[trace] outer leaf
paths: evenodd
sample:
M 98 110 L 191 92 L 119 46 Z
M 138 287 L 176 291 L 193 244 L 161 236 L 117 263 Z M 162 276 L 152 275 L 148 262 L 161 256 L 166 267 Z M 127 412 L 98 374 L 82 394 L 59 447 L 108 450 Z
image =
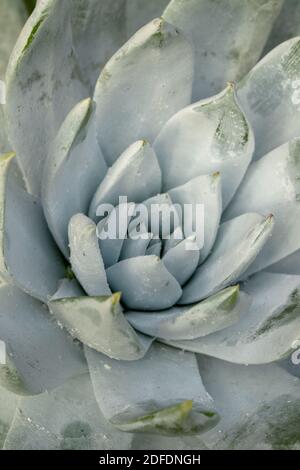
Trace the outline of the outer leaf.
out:
M 168 0 L 126 0 L 126 15 L 127 33 L 127 37 L 130 37 L 139 29 L 154 18 L 160 17 L 164 9 L 170 1 Z
M 269 272 L 280 273 L 292 274 L 296 275 L 300 275 L 300 250 L 297 251 L 278 262 L 270 266 L 268 266 L 268 270 Z
M 238 281 L 260 252 L 272 233 L 274 221 L 272 216 L 264 217 L 254 213 L 248 213 L 231 220 L 221 225 L 216 243 L 212 253 L 205 263 L 198 268 L 193 277 L 186 285 L 183 289 L 183 295 L 179 302 L 182 304 L 189 304 L 205 298 L 226 287 Z
M 18 402 L 18 398 L 15 394 L 8 391 L 4 388 L 0 386 L 0 445 L 0 449 L 2 449 L 7 433 L 11 425 Z
M 193 58 L 191 46 L 178 30 L 161 19 L 156 19 L 147 25 L 138 32 L 112 57 L 103 70 L 97 83 L 94 98 L 97 104 L 97 119 L 98 139 L 108 164 L 111 165 L 121 153 L 133 142 L 139 139 L 148 139 L 151 143 L 164 123 L 176 112 L 190 102 L 193 73 Z
M 294 362 L 296 357 L 298 363 L 299 358 L 299 350 L 295 350 L 290 356 L 285 359 L 282 360 L 277 363 L 280 366 L 291 374 L 299 378 L 300 378 L 300 371 L 299 364 Z
M 51 318 L 47 309 L 43 304 L 14 287 L 6 285 L 0 285 L 0 338 L 6 343 L 7 361 L 5 365 L 0 366 L 0 379 L 1 385 L 19 394 L 29 393 L 34 394 L 51 389 L 59 385 L 69 378 L 82 373 L 87 369 L 80 349 L 64 331 Z
M 9 58 L 14 45 L 27 18 L 27 13 L 25 7 L 20 0 L 2 0 L 0 8 L 0 76 L 1 80 L 5 77 L 5 73 Z
M 293 253 L 300 248 L 300 241 L 299 237 L 300 225 L 300 138 L 285 144 L 251 165 L 235 198 L 225 215 L 225 219 L 232 218 L 249 211 L 254 211 L 265 214 L 272 213 L 275 218 L 275 226 L 271 238 L 262 251 L 260 255 L 250 267 L 247 274 L 251 274 L 261 270 Z
M 99 183 L 103 178 L 107 170 L 101 151 L 96 141 L 93 117 L 94 110 L 90 99 L 86 99 L 75 106 L 65 120 L 51 148 L 44 167 L 42 190 L 44 212 L 51 231 L 62 252 L 68 257 L 68 225 L 72 216 L 80 212 L 86 213 L 94 193 Z
M 71 335 L 81 341 L 88 346 L 101 352 L 114 359 L 129 360 L 136 360 L 144 356 L 151 343 L 151 339 L 140 336 L 134 331 L 127 321 L 123 314 L 120 304 L 121 294 L 117 293 L 109 297 L 75 297 L 49 301 L 49 306 L 50 310 L 61 324 L 64 325 Z
M 205 385 L 215 399 L 217 407 L 222 418 L 215 429 L 201 436 L 205 444 L 210 448 L 216 449 L 243 450 L 291 450 L 300 448 L 299 423 L 300 385 L 299 380 L 291 376 L 275 364 L 247 367 L 228 363 L 210 358 L 202 357 L 199 362 L 199 366 Z
M 222 200 L 225 207 L 231 199 L 240 183 L 250 162 L 254 148 L 254 141 L 251 129 L 236 100 L 232 85 L 229 85 L 224 92 L 212 98 L 198 102 L 180 111 L 167 122 L 155 142 L 154 148 L 157 154 L 162 172 L 164 189 L 169 189 L 187 182 L 198 175 L 207 175 L 220 171 L 222 180 Z
M 70 11 L 74 45 L 81 69 L 90 86 L 90 90 L 92 91 L 101 70 L 105 64 L 113 54 L 126 40 L 126 21 L 125 16 L 126 0 L 71 0 Z
M 171 307 L 176 303 L 181 296 L 182 292 L 179 284 L 173 276 L 168 272 L 163 263 L 157 256 L 148 256 L 132 258 L 122 261 L 107 269 L 107 278 L 113 292 L 122 291 L 123 300 L 126 306 L 131 309 L 140 310 L 159 310 Z
M 4 110 L 4 106 L 0 104 L 0 154 L 7 153 L 11 152 L 11 146 L 9 142 L 6 127 L 5 117 Z
M 145 451 L 156 450 L 154 451 L 160 450 L 165 451 L 166 449 L 171 450 L 185 450 L 183 451 L 192 450 L 205 450 L 207 449 L 201 440 L 201 436 L 181 436 L 177 437 L 171 436 L 164 436 L 156 434 L 135 433 L 133 438 L 132 449 L 137 450 L 147 450 Z
M 104 419 L 96 403 L 91 385 L 89 376 L 86 374 L 70 380 L 55 390 L 44 393 L 36 397 L 23 398 L 5 442 L 5 450 L 96 450 L 129 449 L 132 435 L 118 432 Z
M 264 52 L 268 52 L 276 46 L 287 40 L 300 34 L 300 5 L 298 0 L 285 0 L 280 13 L 274 25 L 268 41 Z
M 260 61 L 238 86 L 238 97 L 247 116 L 253 127 L 255 136 L 255 158 L 258 159 L 279 146 L 299 135 L 300 97 L 300 37 L 285 42 L 276 48 Z
M 21 176 L 13 154 L 8 154 L 0 158 L 0 211 L 1 215 L 0 224 L 0 271 L 8 281 L 12 281 L 28 293 L 44 301 L 56 291 L 59 279 L 64 277 L 65 268 L 59 252 L 50 235 L 42 210 L 38 201 L 24 190 Z
M 71 26 L 70 21 L 69 2 L 63 2 L 59 0 L 41 0 L 26 24 L 19 38 L 12 54 L 6 76 L 8 128 L 11 143 L 16 152 L 30 192 L 39 195 L 44 162 L 48 153 L 50 143 L 56 134 L 65 117 L 75 104 L 89 94 L 80 73 L 78 63 L 73 51 Z
M 226 289 L 191 307 L 174 307 L 167 311 L 146 313 L 147 312 L 127 312 L 126 316 L 129 322 L 138 330 L 146 334 L 168 340 L 189 340 L 205 336 L 228 327 L 237 322 L 241 314 L 244 314 L 247 310 L 249 301 L 247 297 L 244 293 L 239 293 L 239 286 L 234 286 Z
M 127 363 L 111 360 L 86 348 L 86 355 L 97 401 L 106 418 L 120 429 L 125 431 L 157 433 L 169 435 L 188 434 L 197 434 L 216 424 L 218 420 L 218 416 L 214 409 L 211 397 L 206 393 L 199 375 L 195 358 L 193 354 L 177 352 L 171 348 L 153 345 L 151 350 L 143 360 Z M 177 380 L 180 373 L 180 381 Z
M 299 292 L 300 276 L 290 276 L 282 274 L 275 274 L 262 272 L 252 277 L 244 286 L 245 291 L 251 296 L 252 302 L 249 312 L 241 317 L 239 322 L 224 330 L 208 336 L 190 341 L 178 341 L 172 344 L 183 349 L 205 354 L 232 362 L 246 364 L 260 364 L 273 362 L 282 359 L 299 347 L 300 332 L 300 296 Z
M 235 0 L 172 0 L 162 15 L 165 19 L 179 28 L 182 29 L 187 38 L 191 40 L 195 48 L 196 56 L 195 60 L 196 68 L 193 96 L 195 100 L 212 95 L 220 91 L 229 80 L 234 81 L 244 76 L 255 64 L 259 58 L 266 42 L 274 21 L 279 12 L 284 0 L 249 0 L 245 1 Z

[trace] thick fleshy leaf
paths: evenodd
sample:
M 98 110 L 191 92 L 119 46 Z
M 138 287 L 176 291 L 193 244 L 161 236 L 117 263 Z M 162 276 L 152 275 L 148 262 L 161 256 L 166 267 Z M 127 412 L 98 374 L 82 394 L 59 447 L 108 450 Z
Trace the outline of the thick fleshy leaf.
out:
M 300 4 L 298 0 L 285 0 L 283 6 L 279 15 L 274 25 L 268 41 L 266 45 L 264 53 L 268 52 L 281 43 L 300 34 Z
M 73 337 L 78 339 L 91 348 L 103 353 L 112 358 L 122 360 L 136 360 L 144 356 L 151 343 L 151 339 L 137 334 L 127 321 L 123 314 L 120 304 L 121 294 L 117 293 L 109 297 L 76 297 L 54 300 L 49 302 L 49 308 L 56 318 L 69 332 Z
M 98 407 L 95 398 L 88 373 L 70 380 L 58 388 L 35 397 L 22 398 L 11 428 L 6 439 L 4 449 L 9 450 L 97 450 L 128 449 L 132 438 L 130 434 L 122 433 L 115 429 L 105 420 Z
M 80 73 L 79 66 L 73 48 L 69 6 L 70 2 L 63 2 L 59 0 L 41 0 L 38 4 L 21 33 L 11 56 L 6 76 L 8 129 L 11 143 L 18 156 L 22 170 L 24 174 L 28 190 L 39 196 L 42 180 L 43 165 L 49 151 L 49 144 L 56 134 L 66 116 L 76 103 L 87 96 L 88 92 Z
M 11 145 L 8 138 L 6 127 L 6 123 L 4 111 L 4 106 L 0 104 L 0 154 L 10 153 L 11 149 Z
M 207 450 L 206 446 L 205 446 L 201 440 L 201 435 L 195 436 L 186 436 L 184 435 L 176 437 L 174 436 L 163 436 L 159 434 L 155 434 L 135 433 L 133 436 L 132 449 L 135 450 L 147 450 L 145 451 L 156 450 L 154 451 L 160 450 L 165 451 L 166 449 L 171 450 L 181 450 L 185 451 L 190 450 Z
M 203 262 L 209 255 L 216 238 L 221 216 L 222 210 L 221 181 L 220 174 L 216 173 L 210 176 L 205 175 L 194 178 L 183 185 L 169 191 L 170 198 L 174 204 L 179 204 L 182 208 L 184 218 L 182 224 L 183 230 L 186 237 L 190 236 L 197 231 L 197 227 L 195 223 L 195 219 L 197 212 L 197 204 L 202 204 L 204 211 L 204 218 L 203 223 L 200 223 L 200 229 L 203 229 L 204 235 L 204 245 L 201 249 L 201 262 Z M 185 209 L 185 204 L 190 205 L 188 210 Z M 193 229 L 190 232 L 188 227 Z
M 182 228 L 179 224 L 171 234 L 170 237 L 164 240 L 163 249 L 163 255 L 164 255 L 170 250 L 176 247 L 184 238 L 184 236 Z
M 132 218 L 132 214 L 135 207 L 135 203 L 128 203 L 122 203 L 111 211 L 108 216 L 98 223 L 97 228 L 97 234 L 99 238 L 99 244 L 105 267 L 109 267 L 117 263 L 121 256 L 123 245 L 126 240 L 127 232 L 129 229 L 129 225 Z
M 115 52 L 126 41 L 126 0 L 73 0 L 70 2 L 71 20 L 74 45 L 82 73 L 90 86 L 90 90 L 92 91 L 101 70 L 105 64 Z
M 127 197 L 128 202 L 133 202 L 140 203 L 144 200 L 155 195 L 161 191 L 161 173 L 155 153 L 147 141 L 137 141 L 124 151 L 109 170 L 96 192 L 92 200 L 89 214 L 91 218 L 95 219 L 97 209 L 100 204 L 111 204 L 114 206 L 120 205 L 119 197 Z
M 191 434 L 197 434 L 214 425 L 218 422 L 218 416 L 215 411 L 211 397 L 204 390 L 197 366 L 194 354 L 178 352 L 171 348 L 154 344 L 149 352 L 142 360 L 129 363 L 109 359 L 102 355 L 86 348 L 86 355 L 97 401 L 105 417 L 118 428 L 124 431 L 157 433 L 170 435 Z
M 9 58 L 10 55 L 20 32 L 27 18 L 27 12 L 24 4 L 19 0 L 1 0 L 0 9 L 0 76 L 1 80 L 5 77 L 5 73 Z
M 198 268 L 193 277 L 183 289 L 183 295 L 179 302 L 182 304 L 189 304 L 205 298 L 233 283 L 237 282 L 241 278 L 243 274 L 261 251 L 266 242 L 268 241 L 272 232 L 274 224 L 273 216 L 263 217 L 254 213 L 246 213 L 221 225 L 216 243 L 213 252 L 206 262 Z
M 185 284 L 191 277 L 195 271 L 199 263 L 200 255 L 200 251 L 197 247 L 196 238 L 195 236 L 190 236 L 185 239 L 178 244 L 167 252 L 162 259 L 163 262 L 168 271 L 171 273 L 181 286 Z
M 276 363 L 278 364 L 278 365 L 287 371 L 292 375 L 299 378 L 300 380 L 300 366 L 299 368 L 300 360 L 300 349 L 298 349 L 297 349 L 293 351 L 291 355 L 284 359 Z M 300 348 L 300 340 L 299 342 L 299 348 Z
M 250 267 L 247 274 L 251 274 L 261 270 L 300 249 L 300 186 L 299 182 L 300 174 L 300 138 L 285 144 L 251 165 L 240 188 L 237 193 L 232 203 L 225 214 L 225 219 L 230 219 L 246 212 L 253 211 L 264 214 L 271 213 L 275 216 L 275 226 L 271 238 L 262 251 L 260 255 Z
M 166 7 L 170 0 L 131 0 L 127 0 L 126 5 L 126 15 L 127 33 L 127 37 L 131 37 L 135 32 L 154 18 L 161 17 L 164 9 Z
M 239 450 L 293 450 L 300 449 L 299 425 L 300 385 L 299 380 L 290 375 L 278 366 L 274 364 L 255 366 L 243 366 L 229 363 L 206 357 L 200 357 L 199 366 L 204 383 L 210 394 L 214 397 L 216 405 L 221 417 L 220 423 L 214 429 L 202 435 L 201 438 L 210 449 Z
M 56 291 L 59 279 L 64 278 L 65 270 L 62 258 L 50 234 L 44 217 L 42 208 L 37 200 L 23 189 L 22 177 L 20 173 L 13 154 L 8 154 L 0 157 L 0 210 L 1 214 L 0 229 L 0 270 L 7 280 L 12 281 L 26 292 L 44 301 Z
M 69 279 L 71 278 L 66 278 L 61 280 L 59 284 L 58 289 L 55 294 L 51 297 L 51 301 L 64 298 L 73 297 L 77 297 L 84 296 L 84 292 L 75 278 Z
M 174 307 L 168 311 L 147 313 L 148 312 L 127 312 L 126 317 L 133 327 L 145 334 L 169 340 L 189 340 L 205 336 L 228 327 L 237 322 L 241 314 L 246 314 L 249 301 L 248 297 L 243 293 L 239 293 L 239 286 L 234 286 L 228 288 L 201 302 L 190 307 Z
M 107 170 L 101 151 L 96 140 L 93 118 L 93 106 L 90 99 L 86 99 L 75 106 L 73 110 L 69 113 L 51 147 L 44 166 L 42 190 L 44 212 L 51 231 L 62 252 L 68 259 L 68 224 L 73 215 L 81 212 L 87 213 L 91 199 L 99 183 L 103 178 Z
M 300 90 L 300 36 L 281 44 L 262 59 L 238 86 L 238 97 L 244 111 L 253 127 L 255 138 L 255 159 L 259 158 L 288 141 L 299 136 L 300 100 L 299 96 Z
M 196 55 L 195 59 L 196 67 L 193 97 L 194 100 L 206 97 L 218 92 L 224 87 L 227 81 L 234 81 L 244 76 L 255 64 L 259 58 L 267 40 L 274 21 L 279 13 L 283 0 L 252 0 L 248 1 L 232 0 L 172 0 L 162 15 L 165 19 L 182 30 L 186 36 L 194 45 Z
M 71 265 L 76 277 L 88 295 L 97 296 L 109 295 L 111 292 L 108 285 L 103 261 L 99 247 L 95 223 L 83 214 L 76 214 L 71 218 L 69 225 L 69 233 L 70 259 Z
M 5 364 L 0 366 L 0 379 L 1 385 L 19 394 L 29 393 L 34 394 L 54 388 L 69 378 L 86 372 L 86 365 L 80 348 L 67 333 L 63 331 L 49 313 L 45 305 L 24 293 L 16 287 L 2 284 L 0 288 L 0 339 L 6 343 L 7 360 Z
M 270 266 L 266 269 L 270 272 L 279 273 L 283 273 L 296 275 L 300 275 L 300 250 L 297 251 L 278 262 Z
M 18 406 L 19 397 L 13 393 L 8 391 L 4 388 L 0 386 L 0 449 L 2 449 L 4 443 L 8 432 L 12 422 L 16 409 L 17 404 Z
M 160 310 L 168 308 L 175 304 L 181 296 L 182 292 L 180 285 L 173 276 L 169 273 L 161 260 L 157 256 L 148 256 L 131 258 L 121 261 L 107 269 L 107 278 L 110 286 L 113 292 L 119 291 L 122 292 L 122 299 L 124 303 L 128 308 L 138 310 Z
M 168 193 L 161 193 L 144 201 L 141 205 L 137 205 L 135 209 L 137 216 L 133 218 L 128 227 L 128 232 L 141 230 L 143 232 L 144 228 L 153 234 L 153 242 L 159 239 L 168 240 L 173 231 L 177 228 L 181 226 L 182 221 L 177 209 Z
M 153 234 L 148 232 L 145 227 L 142 232 L 137 235 L 129 233 L 127 238 L 124 241 L 119 259 L 121 261 L 130 258 L 142 256 L 145 256 L 146 253 L 151 241 L 153 240 Z
M 161 256 L 162 248 L 162 244 L 161 240 L 153 240 L 153 243 L 150 242 L 149 246 L 147 249 L 145 254 L 151 256 L 149 255 L 153 255 L 159 257 Z
M 191 46 L 178 30 L 161 19 L 155 19 L 140 30 L 112 57 L 103 70 L 97 83 L 94 98 L 97 105 L 96 115 L 97 119 L 98 139 L 108 164 L 112 164 L 129 145 L 139 139 L 147 139 L 151 143 L 165 122 L 176 112 L 190 102 L 193 73 L 193 55 Z
M 222 197 L 224 207 L 228 204 L 240 183 L 250 162 L 254 148 L 254 140 L 252 131 L 236 100 L 233 86 L 229 85 L 220 95 L 195 103 L 180 111 L 168 121 L 155 141 L 154 147 L 161 167 L 163 179 L 163 188 L 166 190 L 187 182 L 198 175 L 205 175 L 220 171 L 222 180 Z
M 175 345 L 184 349 L 209 355 L 232 362 L 244 364 L 257 364 L 273 362 L 288 356 L 293 350 L 299 348 L 300 332 L 300 276 L 293 276 L 263 272 L 255 275 L 242 287 L 250 296 L 252 301 L 250 310 L 243 315 L 237 323 L 221 331 L 208 336 L 190 341 L 177 341 Z

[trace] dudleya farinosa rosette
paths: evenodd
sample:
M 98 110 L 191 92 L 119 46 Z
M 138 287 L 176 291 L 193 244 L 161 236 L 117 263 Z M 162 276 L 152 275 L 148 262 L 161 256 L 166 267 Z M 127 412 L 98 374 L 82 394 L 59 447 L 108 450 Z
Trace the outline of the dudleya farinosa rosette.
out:
M 157 446 L 153 433 L 174 437 L 159 444 L 174 448 L 298 448 L 300 439 L 299 422 L 300 387 L 297 361 L 300 336 L 300 209 L 299 194 L 300 160 L 300 38 L 288 39 L 298 31 L 299 2 L 276 0 L 174 0 L 170 2 L 139 0 L 41 0 L 23 30 L 12 53 L 6 76 L 7 97 L 5 109 L 10 146 L 0 162 L 1 188 L 1 244 L 0 335 L 6 355 L 0 370 L 4 448 L 16 448 L 132 448 Z M 112 217 L 121 212 L 120 196 L 127 199 L 131 207 L 158 205 L 202 205 L 204 209 L 204 245 L 189 251 L 187 244 L 195 241 L 195 234 L 188 232 L 186 219 L 174 222 L 170 239 L 165 240 L 161 224 L 153 234 L 146 223 L 139 225 L 148 236 L 141 238 L 100 238 Z M 115 208 L 104 218 L 98 218 L 97 209 L 107 203 Z M 272 30 L 266 52 L 282 38 L 287 40 L 259 60 Z M 129 216 L 126 231 L 130 234 L 135 218 Z

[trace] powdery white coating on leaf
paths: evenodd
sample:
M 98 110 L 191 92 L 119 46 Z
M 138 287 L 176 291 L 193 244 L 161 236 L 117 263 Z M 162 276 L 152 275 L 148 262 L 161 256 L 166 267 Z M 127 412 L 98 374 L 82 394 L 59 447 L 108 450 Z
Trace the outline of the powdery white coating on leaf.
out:
M 298 250 L 293 253 L 285 258 L 284 258 L 278 262 L 270 266 L 266 269 L 270 272 L 279 273 L 283 273 L 296 275 L 300 275 L 300 250 Z
M 26 292 L 43 301 L 55 293 L 60 278 L 64 277 L 64 265 L 61 255 L 50 234 L 43 214 L 43 210 L 38 200 L 26 192 L 23 186 L 22 177 L 13 154 L 8 154 L 0 158 L 0 209 L 1 217 L 0 240 L 1 249 L 0 260 L 0 271 L 5 278 L 18 286 Z
M 233 86 L 229 85 L 223 92 L 216 96 L 193 104 L 180 111 L 167 122 L 156 139 L 154 146 L 161 168 L 163 177 L 163 189 L 169 189 L 187 182 L 198 175 L 205 175 L 220 171 L 222 180 L 222 192 L 223 208 L 227 205 L 232 198 L 244 175 L 251 160 L 254 148 L 254 140 L 252 131 L 248 122 L 237 102 Z
M 13 147 L 17 154 L 26 182 L 28 190 L 36 195 L 40 195 L 43 167 L 51 143 L 66 116 L 76 103 L 88 95 L 88 90 L 80 73 L 79 66 L 73 50 L 72 41 L 72 34 L 68 3 L 57 0 L 42 0 L 38 4 L 21 33 L 11 56 L 6 75 L 7 95 L 6 111 L 8 120 L 8 129 L 9 137 Z
M 44 165 L 42 187 L 42 195 L 44 212 L 50 229 L 55 240 L 67 259 L 69 257 L 68 240 L 68 225 L 72 216 L 81 212 L 86 213 L 92 198 L 99 183 L 107 172 L 107 167 L 104 161 L 101 150 L 96 141 L 93 105 L 90 99 L 86 99 L 77 104 L 68 115 L 50 148 L 49 154 Z
M 104 265 L 98 242 L 95 223 L 83 214 L 76 214 L 70 220 L 68 232 L 70 251 L 70 260 L 72 268 L 78 280 L 88 295 L 97 296 L 110 295 L 111 291 L 107 282 Z
M 184 232 L 185 238 L 194 234 L 198 228 L 193 220 L 197 204 L 204 204 L 204 219 L 203 223 L 204 237 L 204 244 L 201 248 L 201 263 L 205 260 L 212 250 L 218 231 L 222 210 L 222 177 L 218 172 L 212 175 L 204 175 L 193 178 L 186 183 L 173 189 L 168 191 L 169 196 L 174 204 L 180 204 L 184 218 L 181 225 Z M 185 205 L 190 205 L 194 209 L 189 212 L 185 210 Z
M 283 42 L 300 34 L 300 4 L 298 0 L 288 0 L 285 1 L 278 17 L 274 25 L 265 48 L 263 55 L 264 55 L 278 45 Z
M 27 18 L 27 13 L 23 1 L 17 0 L 1 0 L 0 7 L 0 76 L 1 80 L 5 77 L 5 73 L 9 57 L 20 32 Z
M 122 292 L 122 299 L 125 305 L 130 309 L 157 310 L 168 308 L 175 304 L 181 296 L 182 292 L 180 285 L 173 276 L 169 273 L 161 260 L 157 256 L 148 256 L 132 258 L 121 261 L 107 269 L 107 278 L 112 290 Z
M 276 361 L 289 356 L 299 343 L 300 307 L 300 277 L 262 272 L 255 275 L 243 285 L 243 289 L 251 296 L 251 303 L 250 310 L 242 316 L 236 324 L 211 335 L 191 341 L 177 341 L 171 344 L 184 349 L 208 355 L 232 362 L 246 364 L 262 364 Z
M 200 255 L 200 249 L 190 249 L 191 245 L 196 245 L 196 236 L 191 236 L 186 238 L 179 243 L 171 249 L 163 256 L 162 260 L 164 264 L 167 269 L 178 282 L 181 286 L 185 284 L 191 277 L 195 271 L 199 263 Z
M 299 449 L 300 445 L 299 434 L 299 380 L 292 376 L 275 364 L 255 366 L 242 366 L 202 356 L 199 360 L 199 366 L 205 386 L 215 399 L 217 407 L 222 417 L 219 423 L 213 430 L 201 435 L 201 439 L 209 449 L 260 450 L 286 450 Z
M 221 225 L 216 243 L 213 251 L 210 257 L 198 268 L 193 277 L 183 288 L 183 294 L 179 302 L 181 304 L 189 304 L 201 300 L 234 283 L 243 277 L 243 274 L 259 254 L 272 233 L 274 225 L 274 221 L 272 216 L 264 217 L 255 213 L 246 213 Z
M 0 372 L 1 385 L 5 386 L 9 389 L 19 393 L 37 394 L 56 387 L 69 378 L 84 373 L 86 369 L 85 362 L 79 345 L 74 343 L 71 337 L 66 334 L 49 314 L 47 307 L 43 304 L 29 296 L 17 288 L 9 285 L 1 285 L 0 290 L 0 337 L 6 344 L 6 350 L 8 355 L 7 372 L 6 376 L 2 368 Z
M 148 142 L 141 140 L 132 144 L 126 149 L 109 169 L 100 185 L 94 195 L 90 206 L 89 213 L 90 217 L 95 219 L 97 209 L 99 205 L 108 203 L 117 206 L 120 196 L 128 198 L 128 202 L 132 202 L 139 203 L 148 198 L 155 195 L 161 191 L 161 173 L 155 153 Z
M 160 312 L 127 312 L 126 316 L 129 322 L 138 330 L 146 334 L 168 340 L 192 340 L 196 338 L 205 336 L 228 327 L 237 322 L 241 314 L 247 314 L 249 305 L 249 299 L 247 295 L 239 292 L 238 286 L 233 286 L 223 290 L 203 301 L 189 307 L 174 307 L 168 310 Z
M 126 41 L 126 0 L 73 0 L 68 2 L 70 11 L 72 29 L 73 41 L 74 46 L 80 67 L 80 69 L 92 92 L 100 72 L 106 63 L 116 51 Z
M 190 102 L 193 73 L 193 55 L 191 46 L 178 30 L 161 19 L 156 19 L 145 26 L 134 35 L 112 58 L 106 65 L 100 76 L 95 89 L 94 99 L 97 105 L 96 115 L 98 134 L 98 140 L 107 162 L 111 165 L 129 145 L 139 139 L 146 139 L 152 142 L 165 122 L 176 112 Z
M 253 127 L 255 138 L 255 159 L 260 158 L 272 150 L 294 138 L 299 136 L 300 102 L 299 98 L 300 88 L 300 37 L 296 37 L 281 44 L 264 57 L 238 85 L 238 98 L 246 115 Z
M 195 76 L 193 94 L 193 101 L 212 95 L 221 91 L 228 81 L 235 81 L 241 78 L 255 65 L 261 54 L 267 40 L 273 24 L 281 8 L 284 0 L 172 0 L 167 7 L 163 15 L 165 19 L 182 30 L 186 37 L 193 43 L 195 50 Z
M 300 139 L 296 139 L 276 149 L 251 165 L 240 188 L 237 193 L 232 203 L 225 214 L 225 220 L 239 215 L 251 210 L 264 214 L 272 213 L 275 218 L 275 225 L 272 236 L 255 261 L 249 268 L 247 275 L 260 271 L 288 256 L 300 248 L 299 232 L 300 228 L 300 186 L 299 182 L 300 172 Z
M 170 0 L 130 0 L 126 2 L 126 29 L 128 38 L 132 36 L 135 32 L 154 18 L 161 17 L 164 10 Z
M 116 426 L 123 430 L 165 434 L 169 435 L 184 434 L 197 434 L 209 428 L 217 423 L 218 417 L 211 398 L 204 389 L 198 370 L 194 354 L 180 352 L 168 347 L 154 344 L 148 354 L 141 360 L 128 363 L 112 360 L 87 348 L 85 350 L 96 398 L 99 405 L 106 418 Z M 180 372 L 180 380 L 177 379 Z
M 128 449 L 131 443 L 132 435 L 119 432 L 105 420 L 96 403 L 88 373 L 78 377 L 70 380 L 58 388 L 35 397 L 30 397 L 22 399 L 5 442 L 4 449 L 37 450 L 95 450 Z
M 91 348 L 103 353 L 112 358 L 120 360 L 137 360 L 144 356 L 152 342 L 152 338 L 147 338 L 137 334 L 124 317 L 120 302 L 120 294 L 117 293 L 108 297 L 71 297 L 50 301 L 48 307 L 60 323 L 66 327 L 70 334 Z
M 14 416 L 19 399 L 14 393 L 8 391 L 4 388 L 0 386 L 0 449 L 2 449 L 4 443 L 8 432 L 14 417 Z

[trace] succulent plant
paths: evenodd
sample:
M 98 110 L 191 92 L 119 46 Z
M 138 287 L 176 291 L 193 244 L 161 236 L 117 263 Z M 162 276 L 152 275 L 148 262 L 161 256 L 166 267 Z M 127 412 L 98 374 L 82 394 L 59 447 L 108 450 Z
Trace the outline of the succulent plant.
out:
M 299 409 L 300 401 L 299 363 L 300 331 L 300 73 L 299 2 L 278 0 L 116 0 L 40 0 L 24 27 L 11 55 L 6 73 L 5 135 L 3 124 L 1 148 L 7 152 L 0 158 L 0 338 L 4 361 L 0 365 L 0 437 L 5 449 L 47 449 L 210 448 L 228 449 L 249 448 L 292 449 L 300 447 Z M 139 224 L 145 238 L 101 238 L 112 218 L 121 213 L 120 197 L 126 197 L 132 207 L 204 205 L 204 245 L 188 251 L 187 244 L 196 240 L 185 219 L 179 218 L 166 241 L 162 221 L 151 234 L 147 222 Z M 109 203 L 114 209 L 101 219 L 96 208 Z M 128 217 L 125 233 L 131 233 L 137 219 Z

